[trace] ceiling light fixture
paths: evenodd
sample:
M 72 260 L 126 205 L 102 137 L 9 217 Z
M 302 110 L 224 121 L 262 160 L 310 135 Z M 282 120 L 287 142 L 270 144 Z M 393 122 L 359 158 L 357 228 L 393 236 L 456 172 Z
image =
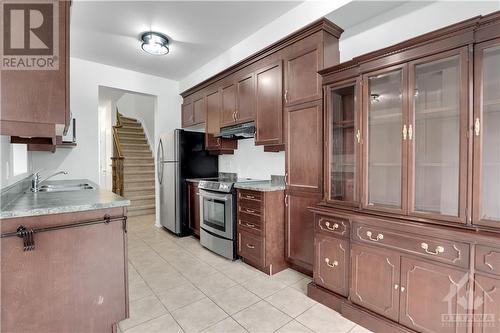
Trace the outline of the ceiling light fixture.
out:
M 146 32 L 141 35 L 141 39 L 142 43 L 141 48 L 146 52 L 153 55 L 165 55 L 169 53 L 169 42 L 168 38 L 164 35 L 160 33 L 150 31 L 152 32 Z

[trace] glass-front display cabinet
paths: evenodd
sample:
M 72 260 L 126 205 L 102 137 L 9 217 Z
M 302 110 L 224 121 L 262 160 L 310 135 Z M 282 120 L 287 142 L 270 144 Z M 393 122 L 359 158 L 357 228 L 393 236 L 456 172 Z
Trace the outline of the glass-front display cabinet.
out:
M 325 188 L 327 202 L 349 206 L 359 206 L 359 188 L 358 183 L 360 166 L 359 159 L 359 150 L 361 139 L 360 116 L 357 105 L 358 101 L 358 93 L 359 81 L 349 81 L 327 86 L 326 91 L 326 103 L 327 107 L 326 132 L 328 136 L 328 141 L 326 159 L 327 163 L 326 174 L 327 185 Z
M 420 59 L 409 63 L 409 121 L 407 138 L 409 143 L 408 166 L 409 183 L 408 200 L 409 215 L 466 223 L 467 175 L 468 74 L 467 47 Z
M 476 45 L 474 64 L 474 118 L 473 123 L 474 153 L 473 170 L 474 168 L 473 187 L 473 224 L 495 227 L 500 227 L 500 39 L 496 39 Z
M 402 65 L 363 75 L 363 107 L 364 139 L 363 143 L 364 179 L 363 185 L 364 191 L 363 208 L 404 214 L 406 210 L 406 144 L 408 136 L 406 92 L 407 72 L 406 65 Z

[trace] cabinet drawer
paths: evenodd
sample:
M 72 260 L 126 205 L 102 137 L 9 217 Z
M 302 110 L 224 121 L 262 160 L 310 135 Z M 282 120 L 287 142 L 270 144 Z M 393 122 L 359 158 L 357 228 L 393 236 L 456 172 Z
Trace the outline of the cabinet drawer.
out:
M 347 219 L 338 217 L 328 216 L 316 216 L 316 230 L 324 233 L 330 235 L 336 235 L 345 237 L 349 237 L 349 222 Z
M 477 245 L 475 255 L 475 268 L 480 271 L 497 275 L 500 275 L 500 248 L 496 248 L 482 245 Z
M 243 200 L 241 200 L 245 202 L 239 202 L 238 205 L 238 213 L 242 213 L 259 217 L 260 219 L 261 213 L 261 208 L 260 204 L 251 202 L 250 201 L 246 202 Z
M 379 245 L 388 247 L 418 255 L 449 264 L 467 268 L 469 267 L 469 258 L 470 252 L 469 245 L 465 243 L 461 243 L 448 240 L 440 239 L 408 233 L 403 234 L 399 231 L 393 231 L 389 229 L 374 227 L 358 223 L 354 223 L 353 239 L 374 245 Z
M 262 238 L 240 230 L 238 232 L 238 255 L 253 262 L 254 263 L 260 266 L 264 266 L 264 242 Z
M 246 215 L 242 214 L 238 217 L 238 230 L 249 232 L 253 233 L 257 235 L 262 235 L 262 224 L 260 220 L 255 218 L 251 219 L 246 218 Z
M 262 200 L 262 192 L 255 191 L 243 190 L 239 189 L 241 190 L 238 190 L 238 200 L 243 199 L 248 200 L 261 202 Z
M 315 241 L 315 255 L 314 278 L 315 283 L 342 295 L 347 296 L 348 290 L 349 246 L 349 244 L 347 240 L 326 236 L 322 234 L 316 234 Z

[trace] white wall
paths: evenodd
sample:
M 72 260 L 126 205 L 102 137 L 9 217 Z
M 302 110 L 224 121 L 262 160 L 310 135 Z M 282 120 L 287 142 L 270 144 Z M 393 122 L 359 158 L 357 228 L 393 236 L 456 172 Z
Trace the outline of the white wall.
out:
M 10 144 L 10 136 L 1 135 L 0 138 L 0 154 L 1 158 L 0 171 L 0 188 L 3 188 L 12 184 L 26 177 L 31 170 L 29 156 L 27 150 L 27 145 L 23 144 Z
M 263 146 L 255 146 L 253 137 L 250 139 L 238 140 L 238 149 L 234 151 L 234 155 L 223 155 L 219 156 L 219 172 L 230 172 L 237 173 L 239 177 L 246 177 L 266 180 L 270 179 L 271 175 L 285 175 L 285 152 L 264 152 Z
M 154 76 L 75 58 L 71 58 L 70 94 L 71 112 L 77 120 L 77 146 L 73 149 L 58 149 L 54 154 L 45 152 L 32 152 L 33 168 L 60 169 L 68 170 L 70 174 L 66 177 L 71 179 L 80 178 L 86 178 L 98 183 L 99 179 L 98 124 L 98 96 L 99 86 L 105 86 L 157 96 L 155 118 L 155 147 L 158 140 L 158 133 L 172 131 L 180 126 L 181 120 L 179 88 L 178 82 Z M 159 205 L 157 200 L 156 208 L 158 213 Z M 158 195 L 158 186 L 155 187 Z
M 345 30 L 341 37 L 339 45 L 341 62 L 349 60 L 357 56 L 389 46 L 434 30 L 477 16 L 500 10 L 500 1 L 440 1 L 427 3 L 417 2 L 412 2 L 402 5 Z
M 137 119 L 142 124 L 149 143 L 153 151 L 154 149 L 155 130 L 154 129 L 155 97 L 141 94 L 130 93 L 126 93 L 116 101 L 116 106 L 118 107 L 118 111 L 125 116 Z M 114 108 L 113 114 L 114 116 L 115 109 Z

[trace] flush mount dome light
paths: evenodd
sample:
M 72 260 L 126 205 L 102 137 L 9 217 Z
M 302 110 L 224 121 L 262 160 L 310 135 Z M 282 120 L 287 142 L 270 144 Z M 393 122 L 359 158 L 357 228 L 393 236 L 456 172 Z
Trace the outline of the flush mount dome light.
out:
M 169 53 L 169 42 L 168 38 L 164 35 L 156 32 L 146 32 L 141 35 L 142 44 L 141 48 L 146 52 L 153 55 L 165 55 Z

